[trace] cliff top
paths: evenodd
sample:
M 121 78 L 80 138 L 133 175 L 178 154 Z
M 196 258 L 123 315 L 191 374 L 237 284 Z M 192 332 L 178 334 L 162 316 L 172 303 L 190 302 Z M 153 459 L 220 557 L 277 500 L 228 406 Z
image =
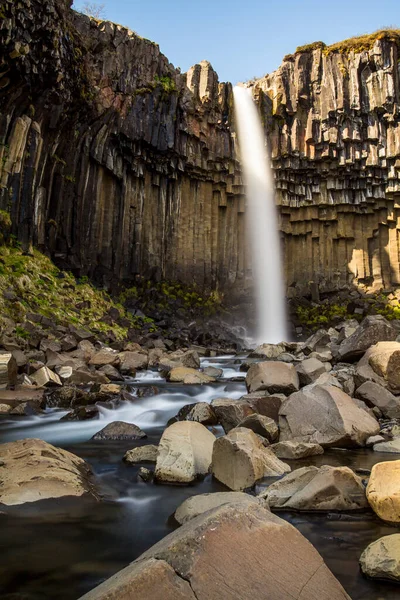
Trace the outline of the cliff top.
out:
M 376 41 L 379 39 L 386 39 L 396 43 L 400 50 L 400 29 L 392 28 L 385 28 L 376 31 L 370 34 L 365 34 L 347 39 L 327 46 L 323 41 L 317 41 L 312 43 L 297 47 L 294 55 L 287 55 L 285 59 L 300 53 L 311 51 L 319 48 L 323 49 L 324 55 L 329 55 L 333 53 L 348 54 L 351 52 L 358 53 L 371 49 Z

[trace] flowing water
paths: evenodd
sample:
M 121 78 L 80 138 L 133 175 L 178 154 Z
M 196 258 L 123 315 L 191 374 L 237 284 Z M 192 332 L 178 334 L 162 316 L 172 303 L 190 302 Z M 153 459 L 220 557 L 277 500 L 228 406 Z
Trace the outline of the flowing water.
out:
M 247 199 L 246 214 L 251 251 L 253 280 L 255 287 L 258 317 L 257 321 L 256 342 L 261 342 L 278 343 L 287 339 L 287 323 L 280 242 L 278 227 L 273 178 L 262 124 L 250 90 L 237 85 L 233 90 L 241 159 Z
M 172 515 L 182 501 L 193 494 L 227 490 L 210 476 L 189 486 L 158 485 L 137 480 L 139 466 L 128 466 L 121 460 L 127 449 L 144 444 L 157 444 L 167 421 L 185 404 L 224 396 L 238 398 L 245 393 L 244 374 L 240 372 L 240 364 L 245 358 L 232 357 L 202 359 L 202 366 L 215 366 L 223 369 L 225 381 L 205 386 L 182 386 L 167 383 L 154 372 L 149 371 L 128 382 L 127 389 L 142 387 L 155 395 L 116 404 L 114 409 L 102 409 L 99 419 L 83 422 L 68 422 L 58 420 L 66 412 L 52 409 L 42 416 L 29 418 L 5 417 L 0 420 L 0 441 L 4 442 L 27 437 L 39 437 L 77 454 L 91 464 L 104 499 L 100 502 L 84 499 L 66 499 L 55 501 L 44 501 L 0 510 L 0 540 L 3 551 L 0 563 L 0 599 L 8 600 L 76 600 L 84 593 L 125 566 L 176 527 Z M 361 513 L 315 514 L 278 513 L 301 531 L 314 545 L 354 600 L 394 600 L 400 598 L 400 587 L 391 583 L 367 581 L 360 573 L 358 563 L 359 555 L 369 543 L 396 530 L 379 521 L 370 510 Z M 328 464 L 370 469 L 374 463 L 384 460 L 396 460 L 396 455 L 380 455 L 369 450 L 327 451 L 324 455 L 298 461 L 289 461 L 293 470 L 309 464 Z M 148 435 L 147 439 L 136 442 L 92 442 L 90 437 L 112 420 L 123 420 L 140 425 Z M 258 487 L 258 491 L 270 483 L 264 480 Z M 217 427 L 215 434 L 220 435 L 223 431 Z

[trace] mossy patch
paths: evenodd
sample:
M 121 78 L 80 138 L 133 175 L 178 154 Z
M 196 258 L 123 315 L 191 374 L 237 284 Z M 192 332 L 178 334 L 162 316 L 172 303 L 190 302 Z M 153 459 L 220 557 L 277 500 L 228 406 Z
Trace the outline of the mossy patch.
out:
M 306 45 L 300 46 L 296 48 L 295 55 L 300 53 L 311 52 L 317 49 L 321 49 L 326 56 L 335 53 L 346 55 L 350 54 L 350 52 L 359 53 L 370 50 L 377 40 L 385 39 L 392 42 L 396 43 L 400 50 L 400 29 L 392 28 L 384 28 L 370 34 L 366 34 L 354 37 L 335 43 L 331 45 L 327 45 L 321 41 L 314 42 Z
M 87 278 L 77 279 L 70 273 L 60 271 L 49 258 L 36 250 L 29 256 L 23 254 L 19 248 L 2 245 L 0 249 L 0 315 L 13 319 L 19 327 L 23 322 L 27 312 L 38 313 L 49 318 L 57 324 L 67 326 L 71 324 L 89 330 L 95 334 L 113 332 L 117 339 L 126 339 L 129 328 L 141 328 L 144 319 L 133 317 L 121 305 L 114 302 L 106 292 L 95 287 Z M 100 319 L 112 308 L 117 308 L 122 319 L 126 321 L 126 326 L 121 326 L 115 323 L 111 326 Z M 15 294 L 15 299 L 8 299 L 10 292 Z

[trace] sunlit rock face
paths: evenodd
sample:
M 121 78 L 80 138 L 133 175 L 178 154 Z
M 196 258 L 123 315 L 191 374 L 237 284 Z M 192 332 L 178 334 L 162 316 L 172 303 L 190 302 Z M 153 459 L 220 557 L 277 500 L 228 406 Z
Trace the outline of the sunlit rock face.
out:
M 221 84 L 210 64 L 205 60 L 182 75 L 160 51 L 157 45 L 116 24 L 97 21 L 71 11 L 69 0 L 3 2 L 0 25 L 0 209 L 11 212 L 14 231 L 26 248 L 32 243 L 48 250 L 61 264 L 104 281 L 133 279 L 136 274 L 189 281 L 226 290 L 246 290 L 251 284 L 251 270 L 247 257 L 244 220 L 245 204 L 236 146 L 231 84 Z M 371 48 L 355 54 L 326 53 L 321 47 L 285 58 L 279 70 L 252 84 L 270 140 L 282 232 L 287 287 L 291 294 L 308 291 L 309 281 L 317 281 L 322 289 L 335 289 L 345 283 L 365 283 L 378 286 L 400 282 L 397 235 L 400 159 L 398 49 L 395 41 L 379 38 Z

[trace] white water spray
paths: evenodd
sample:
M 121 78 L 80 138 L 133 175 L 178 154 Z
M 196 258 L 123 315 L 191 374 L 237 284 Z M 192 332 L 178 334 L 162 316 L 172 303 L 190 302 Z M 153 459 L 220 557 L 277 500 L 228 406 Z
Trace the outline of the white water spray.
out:
M 285 304 L 284 283 L 282 268 L 280 243 L 274 194 L 274 185 L 265 138 L 260 118 L 250 90 L 237 85 L 234 89 L 235 110 L 244 180 L 248 202 L 246 212 L 252 255 L 252 269 L 257 301 L 257 321 L 256 342 L 261 343 L 276 343 L 287 340 L 287 325 Z

